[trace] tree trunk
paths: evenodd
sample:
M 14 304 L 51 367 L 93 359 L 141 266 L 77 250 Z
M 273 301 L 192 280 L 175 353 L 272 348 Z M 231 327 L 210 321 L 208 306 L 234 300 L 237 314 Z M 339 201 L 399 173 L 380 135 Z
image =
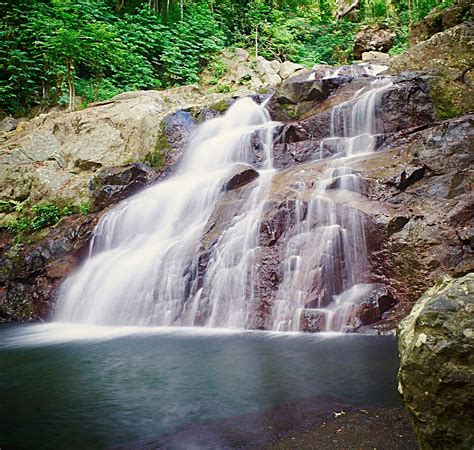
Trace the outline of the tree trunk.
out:
M 73 62 L 69 57 L 66 61 L 67 69 L 67 79 L 69 95 L 69 104 L 68 108 L 71 112 L 73 109 L 74 100 L 75 96 L 74 75 L 74 67 Z
M 346 4 L 345 0 L 338 0 L 338 7 L 336 15 L 336 20 L 339 20 L 343 18 L 348 14 L 355 9 L 359 7 L 360 3 L 360 0 L 355 0 L 349 5 Z

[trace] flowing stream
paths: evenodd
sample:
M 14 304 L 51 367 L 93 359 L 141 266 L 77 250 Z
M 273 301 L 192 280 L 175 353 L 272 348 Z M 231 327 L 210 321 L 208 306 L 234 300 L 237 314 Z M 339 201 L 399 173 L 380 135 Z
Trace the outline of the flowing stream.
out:
M 235 328 L 253 328 L 255 315 L 259 307 L 259 229 L 264 207 L 275 171 L 272 164 L 272 145 L 275 126 L 264 106 L 246 98 L 236 101 L 224 116 L 204 122 L 193 135 L 176 174 L 121 203 L 101 219 L 94 232 L 89 257 L 78 271 L 68 278 L 61 287 L 55 317 L 57 321 L 109 325 L 158 326 L 197 326 Z M 351 331 L 348 322 L 353 306 L 371 287 L 366 281 L 368 269 L 363 219 L 358 209 L 346 205 L 361 195 L 361 179 L 350 167 L 350 157 L 373 151 L 378 138 L 376 122 L 377 105 L 380 94 L 392 84 L 388 79 L 379 78 L 355 94 L 353 98 L 333 108 L 330 127 L 332 136 L 323 140 L 314 158 L 321 158 L 328 147 L 332 156 L 327 169 L 314 184 L 310 202 L 297 201 L 297 224 L 287 232 L 287 247 L 283 263 L 283 277 L 272 307 L 269 330 L 305 330 L 305 322 L 318 322 L 317 330 Z M 229 179 L 243 168 L 253 167 L 259 172 L 250 193 L 240 209 L 221 233 L 211 250 L 205 273 L 199 273 L 201 241 L 209 220 Z M 260 149 L 258 170 L 256 166 L 256 146 Z

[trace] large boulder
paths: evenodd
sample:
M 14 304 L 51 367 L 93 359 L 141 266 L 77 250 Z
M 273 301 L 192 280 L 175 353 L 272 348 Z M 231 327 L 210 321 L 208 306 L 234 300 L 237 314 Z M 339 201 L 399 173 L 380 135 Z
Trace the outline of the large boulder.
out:
M 391 60 L 390 67 L 390 73 L 397 74 L 407 71 L 417 70 L 431 73 L 430 90 L 438 119 L 455 117 L 474 110 L 473 79 L 474 56 L 472 51 L 474 40 L 474 25 L 472 21 L 466 22 L 434 35 L 429 40 L 420 42 L 401 55 Z
M 206 94 L 197 86 L 187 86 L 166 91 L 140 91 L 121 94 L 107 101 L 95 104 L 83 110 L 67 113 L 53 113 L 39 116 L 29 122 L 22 132 L 9 133 L 7 140 L 0 145 L 0 200 L 24 202 L 31 205 L 43 201 L 62 204 L 81 203 L 89 198 L 89 182 L 101 169 L 126 165 L 133 162 L 148 161 L 151 165 L 162 169 L 176 160 L 170 154 L 185 142 L 195 124 L 189 119 L 190 113 L 182 110 L 197 112 L 227 97 L 221 94 Z
M 474 273 L 456 279 L 446 279 L 425 293 L 418 301 L 409 315 L 398 326 L 398 338 L 400 357 L 399 388 L 406 406 L 412 417 L 419 444 L 422 450 L 441 449 L 472 449 L 474 445 L 474 417 L 472 409 L 474 402 Z
M 374 25 L 365 28 L 357 33 L 354 39 L 354 46 L 353 50 L 354 58 L 360 60 L 364 52 L 376 51 L 386 53 L 392 46 L 396 36 L 396 33 L 387 27 L 382 25 Z

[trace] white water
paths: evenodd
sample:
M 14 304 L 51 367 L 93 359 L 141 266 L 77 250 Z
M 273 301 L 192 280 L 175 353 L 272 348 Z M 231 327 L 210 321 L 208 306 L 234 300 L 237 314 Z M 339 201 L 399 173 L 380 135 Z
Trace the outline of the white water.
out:
M 192 140 L 176 175 L 123 202 L 102 218 L 95 231 L 90 256 L 81 268 L 62 285 L 59 296 L 56 319 L 60 321 L 94 324 L 190 326 L 194 325 L 199 312 L 199 325 L 230 327 L 246 327 L 248 287 L 256 284 L 254 255 L 258 242 L 258 228 L 261 206 L 271 179 L 272 129 L 275 125 L 270 119 L 266 110 L 249 99 L 241 99 L 232 106 L 224 117 L 211 120 L 201 125 Z M 256 133 L 263 147 L 263 169 L 243 210 L 221 237 L 214 251 L 204 282 L 207 293 L 206 314 L 202 317 L 201 290 L 190 296 L 197 272 L 200 240 L 209 217 L 214 209 L 223 188 L 238 163 L 251 164 L 254 158 L 250 137 Z
M 278 330 L 298 330 L 308 328 L 319 330 L 343 331 L 347 329 L 353 306 L 371 287 L 366 283 L 368 268 L 363 215 L 358 209 L 345 205 L 361 197 L 361 179 L 350 167 L 350 157 L 373 152 L 377 136 L 376 114 L 379 95 L 392 84 L 388 79 L 375 80 L 369 87 L 357 92 L 352 100 L 342 103 L 333 109 L 331 120 L 331 137 L 322 141 L 318 157 L 322 158 L 323 148 L 329 144 L 335 151 L 331 165 L 316 182 L 312 198 L 306 205 L 301 198 L 297 202 L 297 223 L 288 233 L 282 280 L 273 307 L 270 328 Z M 308 327 L 305 322 L 319 322 L 316 326 Z
M 236 102 L 223 117 L 210 120 L 199 127 L 187 148 L 177 174 L 147 189 L 122 203 L 102 217 L 94 233 L 89 256 L 80 269 L 64 282 L 60 290 L 56 314 L 56 321 L 95 325 L 236 328 L 253 328 L 260 302 L 258 257 L 260 223 L 274 172 L 272 165 L 272 139 L 275 126 L 265 109 L 248 98 Z M 331 122 L 331 137 L 324 140 L 315 156 L 322 158 L 325 146 L 333 149 L 332 163 L 315 184 L 312 200 L 296 202 L 297 224 L 288 232 L 282 279 L 266 328 L 280 331 L 297 331 L 301 329 L 304 316 L 319 318 L 319 331 L 345 331 L 353 305 L 371 288 L 367 281 L 368 268 L 363 218 L 357 208 L 342 207 L 361 196 L 361 179 L 350 167 L 350 157 L 373 151 L 377 139 L 376 112 L 379 95 L 391 85 L 389 81 L 382 79 L 356 93 L 353 99 L 333 108 Z M 262 151 L 259 176 L 250 186 L 250 193 L 211 249 L 205 272 L 199 273 L 201 240 L 226 183 L 240 164 L 252 165 L 255 159 L 254 139 Z M 301 194 L 308 187 L 301 185 Z

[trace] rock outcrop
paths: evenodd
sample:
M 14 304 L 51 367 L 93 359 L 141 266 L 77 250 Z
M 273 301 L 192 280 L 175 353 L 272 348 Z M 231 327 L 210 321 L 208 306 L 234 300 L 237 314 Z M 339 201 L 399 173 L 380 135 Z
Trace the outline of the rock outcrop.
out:
M 412 47 L 405 53 L 393 59 L 390 64 L 390 72 L 395 74 L 414 70 L 426 72 L 431 74 L 430 89 L 438 119 L 454 117 L 474 110 L 473 72 L 474 58 L 472 50 L 474 43 L 474 23 L 470 21 L 455 26 L 445 31 L 435 34 L 428 41 L 423 41 Z
M 456 0 L 452 5 L 446 8 L 440 7 L 434 8 L 424 19 L 410 26 L 409 39 L 410 46 L 413 46 L 423 41 L 427 40 L 434 35 L 460 24 L 465 21 L 470 17 L 472 19 L 474 12 L 474 7 L 469 0 Z
M 25 244 L 17 243 L 2 244 L 1 248 L 2 264 L 0 275 L 0 322 L 13 320 L 21 322 L 49 318 L 54 302 L 54 293 L 63 278 L 79 265 L 80 261 L 86 256 L 89 242 L 98 217 L 94 214 L 86 216 L 75 215 L 64 218 L 62 222 L 52 229 L 48 230 L 37 236 L 37 241 Z
M 400 357 L 399 388 L 406 406 L 412 417 L 419 444 L 422 450 L 435 449 L 472 449 L 474 445 L 474 418 L 471 407 L 474 403 L 474 273 L 460 278 L 443 280 L 423 295 L 415 305 L 412 311 L 400 324 L 398 330 L 398 337 Z
M 200 113 L 227 96 L 216 94 L 208 95 L 195 85 L 163 91 L 143 91 L 120 94 L 108 101 L 98 103 L 86 109 L 68 113 L 53 113 L 39 116 L 27 123 L 20 132 L 10 133 L 6 141 L 0 144 L 0 200 L 21 202 L 31 205 L 44 201 L 62 205 L 77 204 L 90 200 L 89 183 L 100 170 L 129 165 L 133 162 L 145 161 L 159 171 L 172 165 L 179 157 L 179 150 L 185 143 Z M 13 218 L 0 214 L 0 225 L 4 225 Z

